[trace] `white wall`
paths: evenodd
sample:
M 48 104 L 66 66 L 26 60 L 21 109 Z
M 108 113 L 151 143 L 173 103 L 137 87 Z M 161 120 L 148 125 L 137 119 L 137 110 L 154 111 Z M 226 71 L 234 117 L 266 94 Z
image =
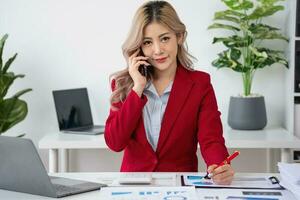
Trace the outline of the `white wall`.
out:
M 36 144 L 41 137 L 48 132 L 58 130 L 51 90 L 84 87 L 88 88 L 94 120 L 95 124 L 103 124 L 108 114 L 110 89 L 108 80 L 109 74 L 124 67 L 125 63 L 121 53 L 121 46 L 127 34 L 134 12 L 144 1 L 138 0 L 123 1 L 119 0 L 106 1 L 102 0 L 29 0 L 25 1 L 19 0 L 0 0 L 0 34 L 8 33 L 9 37 L 6 44 L 4 55 L 6 59 L 18 51 L 18 56 L 11 68 L 13 72 L 26 74 L 25 78 L 16 81 L 9 94 L 28 87 L 33 88 L 33 92 L 27 94 L 22 97 L 28 102 L 29 112 L 26 120 L 9 130 L 8 134 L 25 132 Z M 224 125 L 226 125 L 227 112 L 230 96 L 242 92 L 242 83 L 240 75 L 227 69 L 218 71 L 211 66 L 211 62 L 223 47 L 219 45 L 212 45 L 213 36 L 222 36 L 225 32 L 206 29 L 212 22 L 213 12 L 225 8 L 220 0 L 201 1 L 197 0 L 184 1 L 180 0 L 171 1 L 188 30 L 188 43 L 190 52 L 197 58 L 196 69 L 203 70 L 210 73 L 217 97 Z M 284 75 L 285 69 L 281 66 L 271 66 L 256 73 L 253 88 L 253 92 L 264 94 L 266 100 L 268 120 L 268 126 L 283 125 L 284 101 Z M 73 164 L 70 168 L 78 170 L 107 171 L 111 169 L 109 163 L 115 162 L 113 170 L 117 170 L 122 155 L 97 151 L 74 151 L 71 156 Z M 287 11 L 284 11 L 268 20 L 274 25 L 284 27 Z M 264 165 L 249 167 L 249 163 L 241 162 L 237 164 L 240 170 L 265 170 Z M 258 162 L 265 163 L 265 152 L 261 150 L 245 153 L 252 157 L 259 154 Z M 40 151 L 43 161 L 47 164 L 47 151 Z M 282 48 L 286 44 L 280 43 L 270 44 Z M 78 154 L 85 155 L 78 158 Z

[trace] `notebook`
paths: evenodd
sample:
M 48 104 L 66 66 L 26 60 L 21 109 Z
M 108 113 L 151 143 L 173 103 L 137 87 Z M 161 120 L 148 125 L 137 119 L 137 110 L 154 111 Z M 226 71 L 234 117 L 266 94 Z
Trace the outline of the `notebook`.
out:
M 53 95 L 58 122 L 59 126 L 59 130 L 66 133 L 85 134 L 94 135 L 104 133 L 104 125 L 94 125 L 90 107 L 89 99 L 88 95 L 87 88 L 78 88 L 76 89 L 57 90 L 53 91 Z

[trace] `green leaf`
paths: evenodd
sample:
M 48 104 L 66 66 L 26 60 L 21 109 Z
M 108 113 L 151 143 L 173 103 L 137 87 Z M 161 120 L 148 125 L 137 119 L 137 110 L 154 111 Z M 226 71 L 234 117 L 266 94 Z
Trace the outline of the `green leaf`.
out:
M 215 23 L 211 25 L 207 28 L 210 29 L 219 29 L 217 28 L 221 29 L 225 29 L 233 31 L 239 31 L 241 30 L 237 27 L 231 25 L 221 24 L 219 23 Z
M 8 34 L 6 34 L 1 38 L 0 43 L 0 71 L 1 71 L 3 63 L 2 56 L 5 43 L 6 39 L 8 38 Z
M 265 24 L 260 23 L 258 24 L 251 23 L 249 27 L 249 31 L 253 33 L 254 34 L 262 32 L 275 31 L 281 30 L 279 28 L 270 26 Z
M 213 44 L 215 43 L 222 42 L 226 47 L 231 48 L 236 47 L 234 48 L 246 47 L 252 44 L 252 38 L 248 36 L 249 37 L 243 38 L 236 35 L 225 38 L 216 38 L 216 36 L 213 40 Z
M 281 30 L 275 27 L 270 26 L 265 24 L 256 24 L 252 23 L 249 27 L 249 31 L 252 33 L 254 38 L 257 39 L 279 39 L 284 40 L 288 42 L 288 38 L 287 38 L 281 34 L 276 31 Z
M 18 92 L 10 98 L 5 98 L 10 87 L 17 78 L 22 78 L 25 76 L 22 74 L 15 75 L 13 72 L 8 72 L 9 68 L 16 58 L 17 54 L 8 59 L 8 61 L 4 64 L 2 59 L 3 51 L 6 39 L 9 37 L 6 33 L 0 41 L 0 135 L 21 121 L 26 117 L 28 111 L 26 102 L 22 100 L 17 99 L 22 95 L 32 90 L 33 89 L 24 89 Z
M 267 57 L 263 62 L 259 61 L 255 56 L 254 58 L 253 56 L 254 62 L 255 67 L 259 68 L 263 68 L 267 66 L 270 66 L 275 63 L 279 63 L 284 65 L 284 66 L 288 68 L 288 64 L 287 60 L 283 57 L 283 53 L 282 51 L 278 51 L 265 48 L 257 48 L 258 51 L 262 52 L 262 51 L 267 53 Z
M 222 0 L 227 6 L 233 10 L 247 10 L 253 8 L 253 3 L 251 1 L 247 0 Z
M 32 89 L 28 88 L 30 89 L 25 89 L 18 92 L 14 95 L 13 94 L 13 98 L 18 98 L 22 95 L 30 91 L 32 91 Z
M 281 2 L 286 0 L 256 0 L 259 2 L 263 5 L 266 6 L 271 6 L 275 4 L 276 3 L 281 1 Z
M 6 95 L 9 88 L 12 84 L 16 78 L 22 78 L 25 76 L 22 74 L 16 75 L 15 76 L 13 72 L 10 72 L 0 76 L 0 101 L 4 99 L 5 95 Z
M 18 98 L 10 98 L 0 102 L 0 133 L 2 133 L 6 131 L 13 126 L 23 120 L 26 116 L 28 112 L 27 105 L 25 101 L 17 99 Z
M 214 20 L 221 20 L 230 21 L 238 24 L 240 21 L 240 20 L 234 17 L 226 16 L 216 16 L 215 15 Z
M 8 69 L 17 56 L 17 52 L 13 57 L 9 58 L 9 59 L 5 64 L 2 71 L 3 74 L 7 72 Z
M 226 41 L 231 42 L 232 40 L 232 42 L 234 41 L 230 38 L 226 38 L 214 37 L 213 40 L 213 44 Z
M 271 40 L 276 39 L 283 40 L 287 42 L 289 41 L 289 39 L 283 35 L 275 31 L 269 31 L 271 32 L 267 32 L 257 33 L 254 35 L 255 39 L 259 39 L 263 40 L 270 39 L 268 40 L 273 39 Z
M 239 50 L 237 49 L 233 49 L 229 50 L 226 50 L 218 54 L 219 58 L 214 60 L 212 63 L 212 65 L 219 69 L 222 68 L 229 68 L 235 71 L 240 72 L 246 71 L 250 70 L 246 68 L 242 66 L 242 65 L 238 60 L 240 56 L 241 55 Z
M 252 46 L 249 46 L 249 48 L 255 56 L 259 57 L 264 58 L 264 59 L 268 57 L 267 53 L 264 51 L 258 51 L 258 49 Z
M 249 20 L 254 20 L 269 16 L 270 16 L 277 12 L 281 10 L 284 10 L 284 6 L 278 5 L 277 6 L 265 7 L 257 7 L 248 17 Z
M 234 68 L 230 67 L 232 66 L 232 64 L 228 59 L 218 58 L 219 59 L 215 59 L 212 63 L 213 66 L 219 69 L 224 68 L 229 68 L 233 70 L 233 71 L 240 72 L 245 72 L 249 70 L 250 69 L 244 68 L 243 68 L 241 64 L 237 63 Z
M 233 22 L 239 24 L 240 20 L 240 19 L 234 16 L 231 16 L 227 14 L 224 12 L 216 12 L 214 18 L 214 20 L 223 20 Z
M 223 15 L 227 16 L 231 16 L 235 17 L 240 18 L 246 17 L 247 15 L 241 12 L 232 10 L 227 10 L 223 11 L 219 11 L 215 13 L 215 16 L 223 16 Z
M 230 68 L 231 64 L 229 60 L 227 59 L 221 58 L 221 57 L 217 59 L 212 62 L 212 65 L 217 68 L 219 69 L 224 68 Z
M 239 60 L 241 56 L 241 51 L 240 50 L 236 48 L 232 48 L 231 50 L 230 48 L 230 58 L 234 60 Z

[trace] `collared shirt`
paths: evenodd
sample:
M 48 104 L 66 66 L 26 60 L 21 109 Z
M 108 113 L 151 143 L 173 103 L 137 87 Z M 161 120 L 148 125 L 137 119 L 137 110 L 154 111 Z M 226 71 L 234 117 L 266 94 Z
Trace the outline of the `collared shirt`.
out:
M 156 151 L 157 146 L 160 133 L 161 125 L 164 114 L 167 104 L 173 83 L 173 80 L 164 91 L 162 95 L 160 97 L 158 94 L 152 82 L 148 82 L 145 88 L 143 94 L 148 97 L 147 98 L 148 100 L 146 104 L 143 109 L 143 118 L 146 134 L 148 141 L 151 145 L 154 151 Z

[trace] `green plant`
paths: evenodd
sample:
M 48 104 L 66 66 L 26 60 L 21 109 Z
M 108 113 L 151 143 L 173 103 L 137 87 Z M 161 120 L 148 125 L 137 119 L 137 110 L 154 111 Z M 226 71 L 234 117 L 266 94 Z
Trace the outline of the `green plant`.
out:
M 33 89 L 25 89 L 18 92 L 10 98 L 4 98 L 7 94 L 9 88 L 16 78 L 22 78 L 26 75 L 20 74 L 16 75 L 12 72 L 7 71 L 17 56 L 17 52 L 15 55 L 8 59 L 6 63 L 3 63 L 2 55 L 6 39 L 9 37 L 6 33 L 0 41 L 0 135 L 15 125 L 23 120 L 26 116 L 28 111 L 27 107 L 27 103 L 24 101 L 19 99 L 20 96 L 32 90 Z
M 288 68 L 288 63 L 284 56 L 283 51 L 275 50 L 263 46 L 262 41 L 267 40 L 283 40 L 288 42 L 288 39 L 278 31 L 281 29 L 262 23 L 262 19 L 272 15 L 281 10 L 284 10 L 284 6 L 276 4 L 283 0 L 256 0 L 254 3 L 254 0 L 221 0 L 227 6 L 227 10 L 215 12 L 214 21 L 218 21 L 208 27 L 208 29 L 223 29 L 231 31 L 233 34 L 227 37 L 215 37 L 213 40 L 213 44 L 221 42 L 226 46 L 226 50 L 218 54 L 218 58 L 213 61 L 212 65 L 218 69 L 226 67 L 242 74 L 244 90 L 243 95 L 248 97 L 251 93 L 251 88 L 254 74 L 256 70 L 269 66 L 275 63 L 280 63 L 284 65 Z

